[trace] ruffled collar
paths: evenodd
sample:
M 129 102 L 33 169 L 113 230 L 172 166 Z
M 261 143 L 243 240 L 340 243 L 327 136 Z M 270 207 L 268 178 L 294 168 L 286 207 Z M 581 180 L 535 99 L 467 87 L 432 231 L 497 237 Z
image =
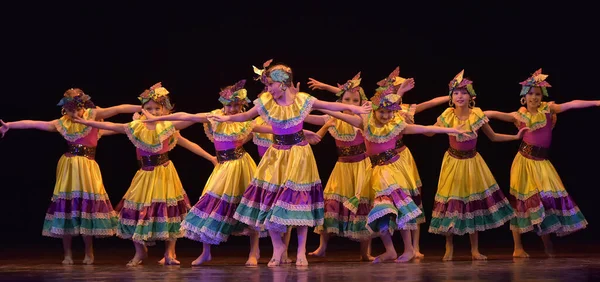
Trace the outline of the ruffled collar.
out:
M 63 115 L 58 121 L 55 125 L 55 127 L 60 134 L 69 142 L 75 142 L 75 141 L 85 137 L 92 131 L 92 127 L 78 123 L 74 122 L 66 115 Z M 82 118 L 86 120 L 95 120 L 96 113 L 94 109 L 85 109 L 84 113 Z
M 253 121 L 247 121 L 243 122 L 216 122 L 204 123 L 204 129 L 207 136 L 212 142 L 218 141 L 221 142 L 229 142 L 243 140 L 247 138 L 252 132 L 255 122 Z M 216 115 L 224 115 L 221 109 L 211 111 L 211 114 Z
M 485 124 L 489 121 L 480 108 L 476 107 L 470 110 L 470 113 L 468 118 L 464 120 L 459 119 L 459 118 L 455 113 L 453 108 L 447 108 L 438 118 L 438 122 L 442 127 L 454 128 L 463 125 L 462 129 L 470 132 L 460 135 L 454 134 L 448 134 L 456 137 L 457 142 L 463 142 L 475 139 L 479 136 L 478 135 L 477 131 Z
M 384 143 L 389 141 L 397 137 L 404 129 L 407 125 L 406 121 L 403 118 L 401 114 L 395 114 L 393 119 L 387 123 L 381 126 L 376 126 L 375 121 L 374 112 L 371 112 L 367 117 L 367 123 L 364 131 L 365 139 L 371 142 L 376 143 Z

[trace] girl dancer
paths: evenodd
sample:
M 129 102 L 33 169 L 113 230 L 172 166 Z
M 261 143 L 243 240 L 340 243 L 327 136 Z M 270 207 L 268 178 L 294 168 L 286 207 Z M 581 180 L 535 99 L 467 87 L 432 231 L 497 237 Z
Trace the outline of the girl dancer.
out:
M 547 76 L 539 69 L 529 78 L 521 83 L 522 89 L 520 94 L 522 107 L 516 112 L 510 113 L 491 111 L 484 112 L 488 117 L 514 123 L 518 128 L 529 127 L 530 131 L 525 133 L 517 154 L 514 159 L 511 169 L 510 182 L 510 198 L 512 206 L 516 211 L 516 217 L 511 220 L 510 225 L 514 241 L 513 257 L 526 257 L 530 256 L 524 251 L 520 234 L 535 230 L 542 239 L 547 254 L 553 257 L 553 247 L 549 234 L 554 233 L 559 236 L 563 236 L 587 227 L 587 222 L 578 207 L 569 195 L 554 167 L 548 159 L 548 154 L 552 137 L 552 130 L 556 121 L 556 115 L 569 110 L 596 106 L 600 106 L 600 101 L 588 101 L 576 100 L 558 105 L 553 102 L 542 102 L 543 97 L 548 97 L 547 88 L 552 86 L 546 81 Z
M 412 241 L 415 252 L 415 258 L 423 258 L 424 256 L 420 251 L 419 241 L 420 235 L 420 224 L 425 222 L 425 215 L 423 211 L 421 191 L 422 186 L 419 174 L 413 157 L 410 151 L 405 145 L 402 138 L 398 138 L 396 142 L 396 149 L 402 160 L 403 165 L 400 167 L 408 181 L 408 187 L 404 187 L 409 190 L 412 199 L 419 207 L 423 213 L 416 219 L 406 224 L 414 227 L 411 232 Z M 424 110 L 440 105 L 449 101 L 448 95 L 444 95 L 419 104 L 403 104 L 401 98 L 399 103 L 402 108 L 395 113 L 400 114 L 405 121 L 410 124 L 414 124 L 414 115 Z M 376 92 L 380 92 L 391 86 L 398 88 L 406 79 L 399 77 L 399 66 L 386 78 L 378 82 L 379 87 Z M 339 87 L 335 87 L 320 82 L 310 78 L 309 84 L 312 89 L 322 89 L 332 92 L 339 91 Z M 399 92 L 398 95 L 403 95 L 405 92 Z
M 251 119 L 259 114 L 273 129 L 273 144 L 265 153 L 249 186 L 246 190 L 234 218 L 257 229 L 266 228 L 269 232 L 274 248 L 273 256 L 268 265 L 279 266 L 285 247 L 280 234 L 287 231 L 287 226 L 296 226 L 298 235 L 298 248 L 296 266 L 308 266 L 305 254 L 307 230 L 308 226 L 323 225 L 323 200 L 321 183 L 312 151 L 305 138 L 302 129 L 303 120 L 310 113 L 311 109 L 350 110 L 357 113 L 368 112 L 367 108 L 337 103 L 322 102 L 304 92 L 299 92 L 293 86 L 292 69 L 282 63 L 269 66 L 269 62 L 263 65 L 267 70 L 256 70 L 260 75 L 260 79 L 267 87 L 268 91 L 260 95 L 253 108 L 246 112 L 229 116 L 211 116 L 211 119 L 222 122 L 229 121 L 239 122 Z
M 183 129 L 192 123 L 182 123 L 160 122 L 144 123 L 142 118 L 126 124 L 122 124 L 76 119 L 76 121 L 92 127 L 110 130 L 127 135 L 136 148 L 140 168 L 135 175 L 129 188 L 117 208 L 119 220 L 117 228 L 117 235 L 122 238 L 132 240 L 136 249 L 136 255 L 129 261 L 128 266 L 138 266 L 147 256 L 147 245 L 151 245 L 157 240 L 165 240 L 164 265 L 180 264 L 175 258 L 175 240 L 184 236 L 179 226 L 190 208 L 189 201 L 173 164 L 168 157 L 168 152 L 176 146 L 176 130 Z M 158 116 L 166 114 L 172 109 L 167 90 L 158 83 L 145 91 L 139 97 L 143 110 L 153 115 Z
M 411 234 L 410 229 L 416 226 L 407 225 L 411 220 L 415 220 L 422 212 L 410 196 L 408 180 L 402 173 L 402 162 L 395 147 L 396 140 L 404 134 L 449 133 L 460 134 L 465 131 L 455 128 L 447 128 L 409 124 L 397 113 L 401 108 L 399 103 L 401 95 L 414 87 L 414 79 L 407 79 L 397 90 L 393 87 L 388 87 L 371 98 L 373 110 L 368 116 L 359 117 L 337 112 L 323 111 L 330 115 L 343 120 L 358 128 L 363 129 L 367 152 L 373 166 L 369 184 L 375 194 L 375 198 L 367 220 L 367 227 L 371 232 L 379 234 L 387 251 L 375 259 L 374 263 L 395 259 L 396 262 L 407 262 L 415 256 L 411 240 Z M 398 258 L 392 240 L 393 230 L 400 230 L 404 244 L 404 253 Z
M 67 151 L 60 159 L 57 166 L 56 182 L 50 206 L 47 211 L 43 226 L 42 235 L 63 239 L 64 258 L 62 264 L 73 264 L 71 243 L 73 236 L 82 235 L 85 247 L 84 265 L 94 263 L 93 242 L 93 237 L 102 237 L 114 235 L 116 230 L 116 215 L 104 187 L 100 170 L 95 160 L 96 146 L 101 135 L 107 135 L 112 133 L 72 122 L 76 116 L 86 120 L 106 119 L 120 113 L 132 113 L 139 110 L 141 106 L 129 105 L 123 105 L 101 109 L 95 107 L 90 97 L 78 88 L 71 88 L 65 92 L 58 105 L 62 107 L 63 116 L 59 120 L 44 121 L 25 120 L 5 123 L 1 121 L 0 132 L 3 136 L 10 129 L 35 129 L 52 132 L 59 132 L 69 145 Z
M 449 136 L 450 146 L 443 159 L 429 232 L 446 235 L 446 250 L 443 260 L 453 260 L 453 235 L 463 235 L 468 232 L 470 238 L 472 259 L 477 260 L 483 260 L 487 258 L 478 251 L 478 232 L 499 227 L 514 217 L 514 212 L 483 159 L 476 150 L 476 144 L 478 135 L 477 131 L 482 128 L 485 134 L 494 142 L 519 140 L 527 128 L 521 129 L 517 135 L 496 134 L 488 124 L 488 120 L 480 108 L 475 107 L 475 92 L 472 85 L 472 81 L 463 78 L 464 69 L 449 83 L 449 94 L 451 98 L 450 107 L 439 116 L 436 125 L 450 128 L 461 125 L 470 132 L 461 136 Z
M 317 125 L 324 125 L 320 131 L 324 135 L 326 129 L 335 139 L 338 155 L 338 160 L 335 165 L 324 190 L 324 225 L 316 227 L 314 231 L 320 235 L 320 244 L 317 250 L 313 251 L 309 255 L 324 257 L 326 253 L 327 245 L 330 236 L 340 236 L 361 242 L 360 248 L 361 260 L 368 261 L 374 259 L 368 254 L 372 235 L 366 227 L 367 218 L 370 208 L 370 188 L 362 189 L 368 182 L 371 171 L 371 161 L 366 155 L 366 149 L 362 131 L 345 122 L 338 119 L 331 118 L 327 115 L 318 116 L 310 115 L 305 121 Z M 309 82 L 313 89 L 340 89 L 336 94 L 341 99 L 337 101 L 346 104 L 359 106 L 368 100 L 360 84 L 360 72 L 342 86 L 334 87 L 320 83 L 318 87 L 313 85 L 318 84 L 314 79 Z M 358 201 L 353 205 L 344 205 L 360 191 Z

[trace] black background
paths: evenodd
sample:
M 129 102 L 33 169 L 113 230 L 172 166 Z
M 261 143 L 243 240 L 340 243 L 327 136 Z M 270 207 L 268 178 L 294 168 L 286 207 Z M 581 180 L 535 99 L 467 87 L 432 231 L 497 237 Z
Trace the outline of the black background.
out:
M 351 3 L 279 2 L 275 4 L 253 1 L 241 5 L 233 2 L 205 3 L 194 6 L 157 5 L 147 2 L 129 2 L 115 5 L 84 3 L 66 5 L 55 2 L 40 4 L 22 3 L 3 12 L 3 91 L 0 101 L 0 118 L 6 121 L 26 119 L 49 120 L 60 118 L 60 108 L 55 106 L 67 88 L 80 87 L 101 107 L 138 103 L 137 95 L 159 80 L 170 92 L 177 111 L 206 112 L 221 106 L 217 99 L 221 87 L 246 79 L 250 98 L 254 99 L 263 86 L 253 78 L 252 65 L 259 66 L 270 58 L 290 65 L 302 89 L 323 100 L 334 101 L 336 97 L 325 91 L 309 91 L 306 83 L 310 77 L 332 84 L 344 82 L 362 70 L 362 85 L 371 97 L 379 79 L 385 78 L 396 66 L 401 66 L 401 77 L 415 77 L 416 87 L 405 96 L 405 102 L 416 103 L 447 94 L 447 84 L 461 69 L 474 81 L 478 106 L 485 110 L 516 111 L 519 106 L 519 83 L 540 67 L 548 75 L 550 99 L 559 103 L 577 99 L 599 99 L 596 84 L 597 44 L 594 37 L 597 20 L 590 7 L 571 1 L 568 6 L 537 1 L 515 4 L 496 1 L 472 2 L 387 3 L 375 1 Z M 27 130 L 12 130 L 0 141 L 2 189 L 2 241 L 3 246 L 58 244 L 59 240 L 41 237 L 42 222 L 53 191 L 56 164 L 67 144 L 59 134 Z M 553 136 L 551 159 L 568 190 L 590 223 L 588 229 L 564 238 L 565 242 L 596 242 L 599 232 L 594 204 L 600 195 L 596 175 L 600 157 L 596 137 L 598 108 L 591 108 L 560 114 Z M 100 139 L 97 157 L 111 201 L 115 206 L 126 190 L 136 170 L 135 149 L 123 134 Z M 430 137 L 412 135 L 404 137 L 415 158 L 422 178 L 425 213 L 430 218 L 442 157 L 449 143 L 445 135 Z M 178 147 L 170 154 L 192 203 L 196 202 L 212 169 L 209 162 Z M 482 134 L 477 148 L 507 195 L 510 167 L 519 142 L 492 143 Z M 336 159 L 333 138 L 329 136 L 313 148 L 324 187 Z M 486 232 L 480 236 L 481 244 L 511 248 L 512 241 L 508 225 Z M 182 131 L 183 135 L 214 154 L 214 149 L 198 124 Z M 443 237 L 423 231 L 421 243 L 423 249 L 443 247 Z M 433 124 L 445 105 L 417 114 L 416 124 Z M 492 120 L 491 125 L 497 132 L 514 134 L 518 130 L 510 124 Z M 132 115 L 119 115 L 110 120 L 116 122 L 129 122 Z M 256 147 L 250 142 L 246 147 L 258 163 Z M 524 238 L 536 246 L 541 244 L 534 234 Z M 226 244 L 247 244 L 247 239 L 235 238 Z M 318 236 L 310 233 L 309 245 L 318 244 Z M 131 244 L 116 238 L 109 238 L 110 244 Z M 350 241 L 336 240 L 340 246 Z M 316 132 L 317 127 L 305 125 Z M 269 246 L 268 239 L 260 243 Z

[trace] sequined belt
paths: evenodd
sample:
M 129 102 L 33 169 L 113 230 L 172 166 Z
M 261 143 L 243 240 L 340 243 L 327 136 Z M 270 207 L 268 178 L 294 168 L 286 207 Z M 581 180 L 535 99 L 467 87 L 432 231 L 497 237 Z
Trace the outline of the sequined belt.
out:
M 96 149 L 96 147 L 90 147 L 79 144 L 68 144 L 68 146 L 67 153 L 74 156 L 80 156 L 85 157 L 91 159 L 95 159 Z
M 372 166 L 383 165 L 387 164 L 397 156 L 398 156 L 398 154 L 395 149 L 390 149 L 392 150 L 387 150 L 383 152 L 369 157 L 371 161 Z
M 520 152 L 526 157 L 532 159 L 547 159 L 548 157 L 549 152 L 549 148 L 541 147 L 528 144 L 527 143 L 522 141 L 519 147 L 519 152 Z
M 299 143 L 305 140 L 304 132 L 301 130 L 297 132 L 292 134 L 280 135 L 273 134 L 273 143 L 276 145 L 294 145 Z
M 162 165 L 166 163 L 170 160 L 167 152 L 162 154 L 146 156 L 142 156 L 140 160 L 138 160 L 138 163 L 141 168 L 148 167 L 152 167 Z
M 235 148 L 226 150 L 218 151 L 216 152 L 216 156 L 219 163 L 223 163 L 227 161 L 234 160 L 241 158 L 246 152 L 242 146 Z
M 338 156 L 341 157 L 353 156 L 363 154 L 366 152 L 366 147 L 364 143 L 362 143 L 358 145 L 339 147 L 337 147 Z
M 456 149 L 451 147 L 449 147 L 447 151 L 453 157 L 459 159 L 467 159 L 472 158 L 476 156 L 477 152 L 476 148 L 474 148 L 470 150 L 465 151 Z
M 404 144 L 402 139 L 398 139 L 396 142 L 395 148 L 397 149 L 401 148 L 405 146 L 405 144 Z

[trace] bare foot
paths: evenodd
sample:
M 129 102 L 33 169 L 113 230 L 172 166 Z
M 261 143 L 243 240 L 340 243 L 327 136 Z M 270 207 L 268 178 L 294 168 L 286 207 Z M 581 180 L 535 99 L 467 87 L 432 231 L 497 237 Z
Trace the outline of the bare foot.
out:
M 164 260 L 164 265 L 180 265 L 180 262 L 174 258 L 170 257 L 165 257 Z
M 74 263 L 72 257 L 68 256 L 65 256 L 63 261 L 62 262 L 63 265 L 73 265 Z
M 303 252 L 302 254 L 298 254 L 297 257 L 296 262 L 296 266 L 308 266 L 308 262 L 305 254 Z
M 515 249 L 513 253 L 513 257 L 520 258 L 528 258 L 529 256 L 529 254 L 524 251 L 524 249 L 520 248 L 522 249 Z
M 386 251 L 386 252 L 379 256 L 375 258 L 372 262 L 373 263 L 381 263 L 389 260 L 393 260 L 397 257 L 397 253 L 394 251 Z
M 420 259 L 424 258 L 424 254 L 422 254 L 419 250 L 415 250 L 414 254 L 414 258 L 416 259 Z
M 254 267 L 258 265 L 258 262 L 259 256 L 253 255 L 249 255 L 248 259 L 245 264 L 245 265 L 250 267 Z
M 487 257 L 483 255 L 477 251 L 473 252 L 472 250 L 472 259 L 475 260 L 487 260 Z
M 318 248 L 314 251 L 309 253 L 310 256 L 321 257 L 325 257 L 326 255 L 326 250 L 320 247 Z
M 452 261 L 453 259 L 453 247 L 447 247 L 444 255 L 442 260 L 445 261 Z
M 94 256 L 92 255 L 93 256 L 86 255 L 82 263 L 88 265 L 90 265 L 94 263 Z
M 360 261 L 374 261 L 375 259 L 376 258 L 370 255 L 363 254 L 362 256 L 361 254 Z
M 162 259 L 158 261 L 159 266 L 160 265 L 164 265 L 165 263 L 165 257 L 162 257 L 164 258 L 160 258 Z M 173 259 L 176 259 L 176 255 L 175 254 L 171 254 L 169 255 L 173 257 Z
M 133 256 L 135 257 L 129 261 L 126 265 L 127 266 L 137 266 L 142 264 L 142 258 L 138 258 L 137 256 Z
M 274 248 L 273 255 L 267 266 L 270 267 L 275 267 L 280 265 L 282 256 L 285 250 L 285 248 Z
M 281 259 L 280 263 L 283 264 L 290 264 L 292 263 L 292 259 L 289 258 L 287 252 L 284 252 Z
M 556 256 L 553 248 L 551 247 L 549 248 L 545 248 L 545 252 L 548 257 L 550 258 L 554 258 Z
M 407 262 L 413 259 L 415 255 L 413 250 L 408 252 L 405 251 L 402 255 L 397 258 L 394 262 L 402 263 Z
M 208 251 L 207 253 L 203 252 L 202 253 L 197 259 L 193 261 L 191 265 L 193 266 L 197 266 L 209 261 L 212 259 L 211 255 Z

